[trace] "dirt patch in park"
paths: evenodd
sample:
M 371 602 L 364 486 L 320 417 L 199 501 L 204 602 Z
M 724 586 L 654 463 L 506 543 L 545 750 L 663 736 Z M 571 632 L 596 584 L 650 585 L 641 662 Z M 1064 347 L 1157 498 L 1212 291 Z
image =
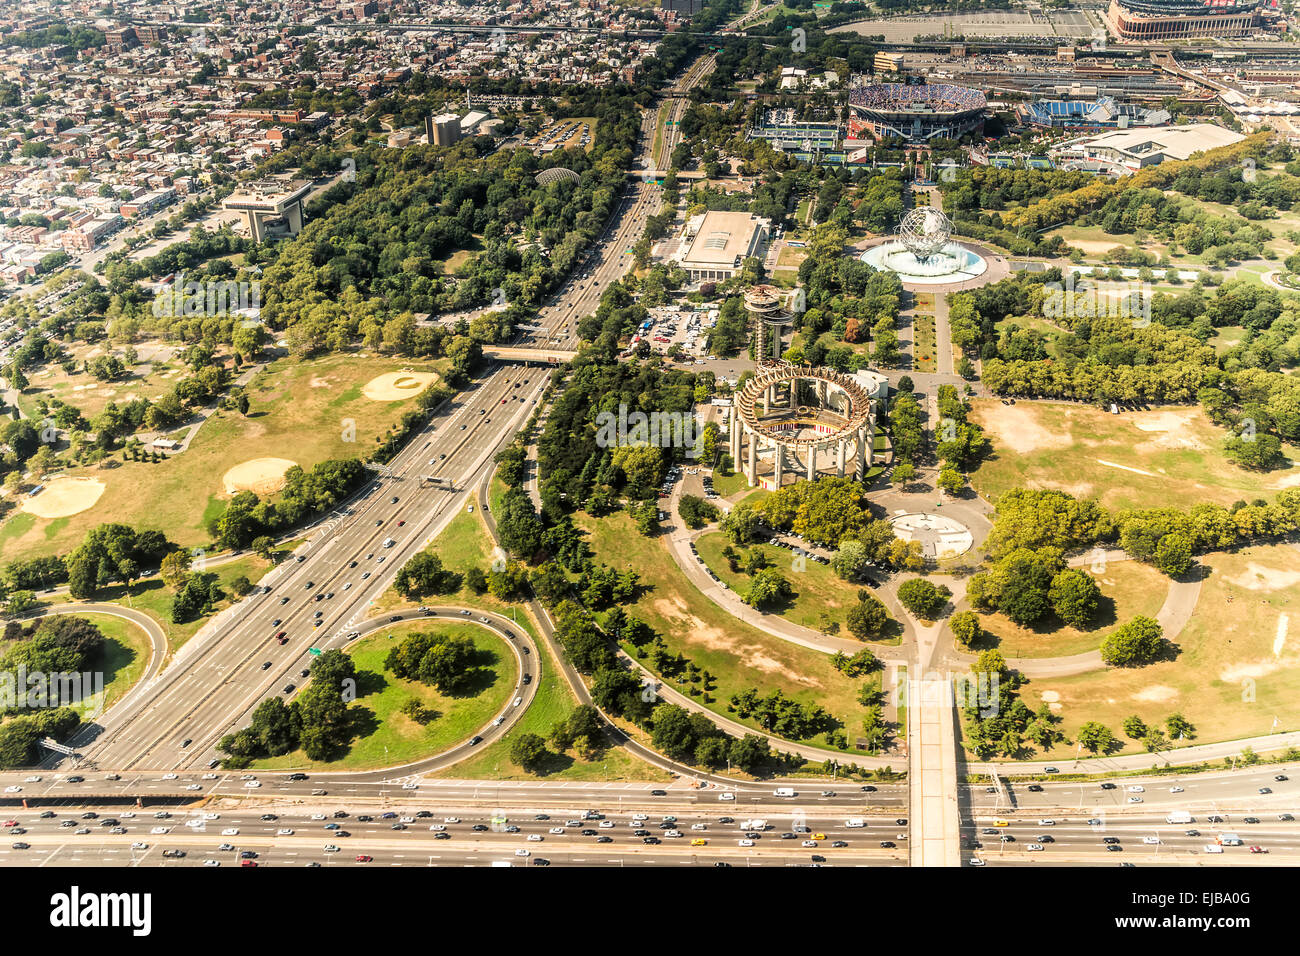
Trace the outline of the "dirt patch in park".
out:
M 385 373 L 374 378 L 363 386 L 362 393 L 366 398 L 376 401 L 392 401 L 405 399 L 418 394 L 438 379 L 437 373 L 406 370 L 397 372 Z
M 314 388 L 327 388 L 332 385 L 332 381 L 328 378 L 312 377 L 308 383 L 309 387 Z
M 53 519 L 71 516 L 93 507 L 99 500 L 106 488 L 105 483 L 97 479 L 61 477 L 49 480 L 35 497 L 25 497 L 20 506 L 21 510 L 40 518 Z
M 232 495 L 245 490 L 252 491 L 259 495 L 271 494 L 281 489 L 285 483 L 285 473 L 298 463 L 291 460 L 280 458 L 269 457 L 248 460 L 233 467 L 226 472 L 222 479 L 226 494 Z
M 747 665 L 767 674 L 779 674 L 789 680 L 811 687 L 821 687 L 820 682 L 790 671 L 789 667 L 772 657 L 760 646 L 745 643 L 729 635 L 721 629 L 710 626 L 688 611 L 680 599 L 658 599 L 653 602 L 654 609 L 668 621 L 682 625 L 686 640 L 691 643 L 699 644 L 711 650 L 721 650 L 738 658 Z
M 1152 685 L 1133 695 L 1133 699 L 1145 702 L 1163 703 L 1171 701 L 1179 696 L 1179 692 L 1176 688 L 1164 685 Z
M 1272 591 L 1290 587 L 1300 582 L 1300 571 L 1288 571 L 1269 568 L 1251 561 L 1242 573 L 1234 577 L 1226 578 L 1227 582 L 1249 590 L 1260 591 Z
M 1078 239 L 1071 239 L 1066 242 L 1071 247 L 1077 248 L 1086 255 L 1104 254 L 1118 247 L 1127 248 L 1124 242 L 1113 241 Z
M 993 434 L 995 443 L 1009 448 L 1019 454 L 1028 454 L 1048 449 L 1067 448 L 1073 444 L 1072 436 L 1065 430 L 1052 430 L 1043 425 L 1037 412 L 1030 407 L 1022 404 L 1013 406 L 987 405 L 979 410 L 974 416 L 976 420 Z
M 1157 437 L 1134 447 L 1138 452 L 1172 448 L 1179 449 L 1204 450 L 1207 446 L 1195 436 L 1193 423 L 1195 418 L 1194 412 L 1157 411 L 1131 413 L 1130 420 L 1138 430 L 1149 433 L 1155 433 Z
M 1300 469 L 1295 469 L 1291 472 L 1286 474 L 1274 481 L 1270 487 L 1277 490 L 1298 486 L 1300 486 Z

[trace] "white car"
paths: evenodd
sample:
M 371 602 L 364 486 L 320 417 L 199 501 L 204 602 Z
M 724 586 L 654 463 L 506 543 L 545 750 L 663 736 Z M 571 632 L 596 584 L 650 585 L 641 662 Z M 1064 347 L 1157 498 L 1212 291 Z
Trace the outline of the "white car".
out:
M 132 819 L 137 815 L 133 812 L 124 812 L 118 815 L 124 819 Z
M 25 783 L 34 783 L 41 782 L 42 778 L 40 775 L 33 775 L 25 778 Z
M 754 847 L 754 841 L 750 839 L 742 839 L 738 841 L 738 846 L 743 847 Z
M 220 814 L 213 812 L 204 812 L 202 815 L 203 819 L 209 821 L 214 821 L 220 819 Z
M 1139 796 L 1130 796 L 1128 799 L 1128 803 L 1133 804 L 1138 804 L 1143 802 L 1143 798 Z
M 522 703 L 522 696 L 517 696 L 513 701 L 512 706 L 517 707 Z
M 1127 788 L 1127 791 L 1131 793 L 1141 793 L 1145 792 L 1145 788 L 1140 785 L 1132 785 Z
M 644 813 L 637 813 L 632 815 L 631 820 L 637 822 L 644 821 L 648 819 L 648 815 Z
M 202 790 L 202 786 L 198 783 L 194 784 L 187 785 L 185 789 L 188 791 L 198 791 Z
M 254 780 L 249 781 L 245 782 L 244 787 L 252 789 L 261 787 L 261 782 Z
M 413 781 L 408 781 L 404 783 L 402 789 L 407 790 L 413 790 L 418 789 L 420 783 Z
M 1055 826 L 1055 819 L 1041 819 L 1037 822 L 1039 826 Z
M 734 793 L 730 792 L 725 792 L 720 794 L 718 798 L 719 801 L 733 801 L 736 799 Z
M 415 818 L 411 816 L 403 816 L 399 818 L 399 822 L 406 824 L 415 823 Z
M 204 773 L 201 779 L 206 780 L 211 780 L 218 779 L 218 774 L 214 773 Z
M 812 840 L 806 840 L 802 841 L 802 847 L 815 847 L 818 845 L 816 841 Z
M 1219 854 L 1224 852 L 1223 847 L 1217 844 L 1208 844 L 1204 846 L 1204 853 Z
M 565 828 L 559 826 L 550 828 L 549 833 L 558 835 L 565 833 Z
M 1027 846 L 1026 850 L 1031 852 L 1038 851 L 1043 851 L 1044 848 L 1042 844 L 1032 843 Z
M 429 830 L 433 832 L 446 832 L 446 826 L 439 824 L 433 824 L 429 826 Z
M 148 849 L 148 844 L 140 841 L 132 842 L 131 849 Z
M 1169 791 L 1171 793 L 1179 793 L 1184 792 L 1184 788 L 1180 786 L 1172 786 Z
M 598 827 L 604 829 L 613 828 L 616 824 L 612 821 L 608 820 L 604 820 L 599 822 Z
M 286 836 L 295 834 L 293 828 L 281 828 L 276 831 L 276 836 Z
M 220 861 L 210 858 L 204 860 L 202 865 L 206 867 L 210 867 L 221 866 Z
M 969 866 L 980 867 L 985 866 L 985 862 L 979 858 L 971 858 L 968 862 Z
M 691 825 L 691 830 L 696 831 L 702 831 L 707 829 L 707 825 L 703 823 L 696 823 Z
M 461 822 L 460 818 L 456 817 L 446 817 L 443 822 L 449 824 L 457 824 Z
M 524 848 L 520 848 L 516 850 L 514 855 L 518 857 L 526 857 L 530 856 L 530 851 Z
M 165 773 L 161 779 L 166 780 L 174 780 L 178 778 L 178 775 L 175 773 Z
M 544 837 L 540 834 L 529 834 L 526 839 L 531 842 L 540 842 L 544 840 Z
M 16 793 L 22 791 L 22 786 L 12 785 L 5 788 L 4 791 L 6 793 Z
M 170 827 L 159 826 L 155 826 L 149 831 L 153 834 L 166 834 L 170 832 Z
M 1160 845 L 1161 841 L 1158 837 L 1152 836 L 1148 836 L 1143 838 L 1142 842 L 1147 845 Z
M 324 820 L 328 818 L 325 813 L 315 813 L 311 815 L 310 819 L 314 821 Z
M 324 852 L 333 853 L 340 852 L 340 848 L 338 846 L 331 844 L 323 846 Z
M 238 828 L 229 827 L 222 830 L 222 835 L 228 836 L 231 835 L 238 835 L 239 831 Z

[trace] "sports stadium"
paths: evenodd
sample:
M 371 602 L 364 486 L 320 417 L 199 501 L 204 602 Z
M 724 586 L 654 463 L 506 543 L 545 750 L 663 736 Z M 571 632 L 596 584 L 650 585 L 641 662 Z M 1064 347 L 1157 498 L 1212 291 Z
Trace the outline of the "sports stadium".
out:
M 849 94 L 849 138 L 854 139 L 898 137 L 909 142 L 923 142 L 939 137 L 955 139 L 981 128 L 987 104 L 986 96 L 978 90 L 947 84 L 914 85 L 887 83 L 854 87 Z
M 1102 130 L 1106 129 L 1166 125 L 1171 121 L 1170 113 L 1162 109 L 1152 109 L 1140 105 L 1118 103 L 1110 96 L 1103 96 L 1093 101 L 1075 100 L 1038 100 L 1017 107 L 1017 116 L 1021 123 L 1055 129 Z
M 1105 16 L 1113 33 L 1123 39 L 1152 41 L 1196 37 L 1229 37 L 1253 34 L 1261 28 L 1260 0 L 1112 0 Z

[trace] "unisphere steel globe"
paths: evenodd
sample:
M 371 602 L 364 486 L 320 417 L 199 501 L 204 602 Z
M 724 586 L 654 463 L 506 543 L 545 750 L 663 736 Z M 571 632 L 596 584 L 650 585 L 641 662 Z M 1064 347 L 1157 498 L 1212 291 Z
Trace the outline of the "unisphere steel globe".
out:
M 927 206 L 913 208 L 903 216 L 899 223 L 898 236 L 903 245 L 918 258 L 924 258 L 939 252 L 950 240 L 952 229 L 952 222 L 940 210 Z

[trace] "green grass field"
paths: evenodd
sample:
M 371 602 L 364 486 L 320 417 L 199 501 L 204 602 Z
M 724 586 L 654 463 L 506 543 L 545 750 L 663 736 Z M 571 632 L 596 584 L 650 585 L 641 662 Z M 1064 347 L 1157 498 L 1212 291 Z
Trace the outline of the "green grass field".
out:
M 73 468 L 68 475 L 93 475 L 108 486 L 95 506 L 74 516 L 50 520 L 19 514 L 0 525 L 0 562 L 75 549 L 90 528 L 106 522 L 120 522 L 142 529 L 159 529 L 184 548 L 207 543 L 204 518 L 220 511 L 226 496 L 221 478 L 229 468 L 246 460 L 264 457 L 287 457 L 305 467 L 330 458 L 366 456 L 377 438 L 411 406 L 411 399 L 391 402 L 371 401 L 361 395 L 361 386 L 375 376 L 411 365 L 394 359 L 333 354 L 318 360 L 281 359 L 255 378 L 248 389 L 252 409 L 246 418 L 233 411 L 218 411 L 204 424 L 188 450 L 157 464 L 116 461 L 117 467 Z M 423 363 L 419 367 L 436 371 L 436 366 Z
M 695 700 L 718 713 L 740 721 L 739 716 L 726 710 L 730 696 L 747 688 L 757 688 L 761 695 L 778 688 L 788 697 L 802 702 L 819 704 L 840 720 L 851 741 L 865 711 L 855 698 L 864 682 L 879 690 L 879 671 L 865 680 L 848 678 L 833 669 L 829 656 L 776 638 L 732 617 L 698 592 L 672 560 L 663 541 L 643 537 L 636 532 L 629 516 L 621 512 L 597 520 L 580 513 L 574 523 L 587 532 L 597 559 L 620 571 L 628 567 L 636 568 L 647 591 L 627 611 L 645 620 L 663 639 L 670 651 L 680 653 L 714 676 L 717 685 L 707 700 L 699 696 Z M 740 722 L 755 725 L 751 718 Z
M 547 738 L 555 725 L 572 711 L 578 702 L 561 675 L 546 645 L 538 639 L 537 630 L 530 618 L 520 624 L 537 642 L 540 670 L 535 697 L 524 715 L 501 739 L 490 744 L 475 756 L 430 776 L 460 779 L 488 779 L 507 780 L 536 779 L 536 775 L 526 772 L 509 758 L 509 749 L 514 738 L 521 733 L 534 733 Z M 629 780 L 662 782 L 671 779 L 668 774 L 639 760 L 621 748 L 610 747 L 595 760 L 590 761 L 573 751 L 559 752 L 541 774 L 546 779 L 583 781 L 588 780 L 614 781 Z
M 1000 613 L 979 613 L 980 622 L 989 637 L 973 647 L 972 652 L 996 647 L 1005 657 L 1046 657 L 1065 656 L 1095 650 L 1112 630 L 1137 615 L 1154 617 L 1162 605 L 1168 592 L 1169 581 L 1162 573 L 1137 562 L 1129 561 L 1109 565 L 1105 573 L 1093 576 L 1102 593 L 1098 609 L 1085 629 L 1077 629 L 1066 624 L 1050 613 L 1032 627 L 1019 626 Z
M 1032 709 L 1045 700 L 1060 710 L 1062 730 L 1071 738 L 1085 720 L 1098 720 L 1127 742 L 1125 752 L 1142 752 L 1142 746 L 1123 737 L 1120 725 L 1126 716 L 1139 715 L 1149 726 L 1162 724 L 1171 713 L 1182 713 L 1197 729 L 1196 738 L 1183 744 L 1215 742 L 1262 734 L 1289 732 L 1300 728 L 1300 656 L 1293 609 L 1300 607 L 1300 565 L 1291 544 L 1247 548 L 1233 554 L 1213 554 L 1204 559 L 1212 573 L 1203 585 L 1195 614 L 1177 640 L 1178 658 L 1134 669 L 1108 668 L 1073 677 L 1033 680 L 1021 694 Z M 1074 753 L 1075 747 L 1066 743 L 1047 755 L 1064 757 Z M 1175 752 L 1169 762 L 1179 762 Z
M 255 767 L 271 770 L 298 768 L 324 770 L 358 770 L 399 765 L 437 754 L 464 740 L 489 723 L 515 692 L 519 672 L 515 657 L 502 639 L 477 625 L 446 621 L 395 624 L 391 629 L 358 640 L 346 650 L 358 668 L 359 737 L 355 738 L 346 755 L 332 762 L 312 762 L 299 751 L 254 763 Z M 471 638 L 479 652 L 479 664 L 485 675 L 468 694 L 452 696 L 417 681 L 396 678 L 383 667 L 389 650 L 411 633 L 432 631 Z M 437 712 L 437 718 L 423 726 L 400 711 L 413 698 Z
M 840 637 L 851 637 L 845 623 L 848 610 L 857 602 L 857 587 L 841 579 L 830 567 L 811 561 L 803 561 L 802 570 L 795 570 L 794 557 L 790 551 L 765 544 L 752 545 L 764 554 L 772 566 L 778 568 L 797 591 L 795 598 L 782 608 L 772 612 L 793 623 L 821 631 L 823 623 L 822 612 L 829 612 L 830 620 L 840 625 L 841 630 L 833 633 Z M 709 532 L 696 540 L 699 556 L 739 596 L 747 590 L 750 576 L 742 571 L 732 572 L 722 552 L 729 542 L 723 532 Z M 897 644 L 901 639 L 901 628 L 894 627 L 891 635 L 878 643 Z
M 1083 404 L 1022 401 L 1011 407 L 992 399 L 973 399 L 971 418 L 983 426 L 993 442 L 994 454 L 971 475 L 974 488 L 991 500 L 1016 487 L 1063 490 L 1079 498 L 1094 496 L 1109 508 L 1166 506 L 1173 502 L 1192 503 L 1205 501 L 1228 505 L 1238 499 L 1252 500 L 1300 483 L 1300 473 L 1293 467 L 1261 475 L 1232 464 L 1220 451 L 1227 433 L 1208 421 L 1200 407 L 1178 406 L 1114 415 Z M 1294 457 L 1296 452 L 1284 445 L 1284 452 Z

